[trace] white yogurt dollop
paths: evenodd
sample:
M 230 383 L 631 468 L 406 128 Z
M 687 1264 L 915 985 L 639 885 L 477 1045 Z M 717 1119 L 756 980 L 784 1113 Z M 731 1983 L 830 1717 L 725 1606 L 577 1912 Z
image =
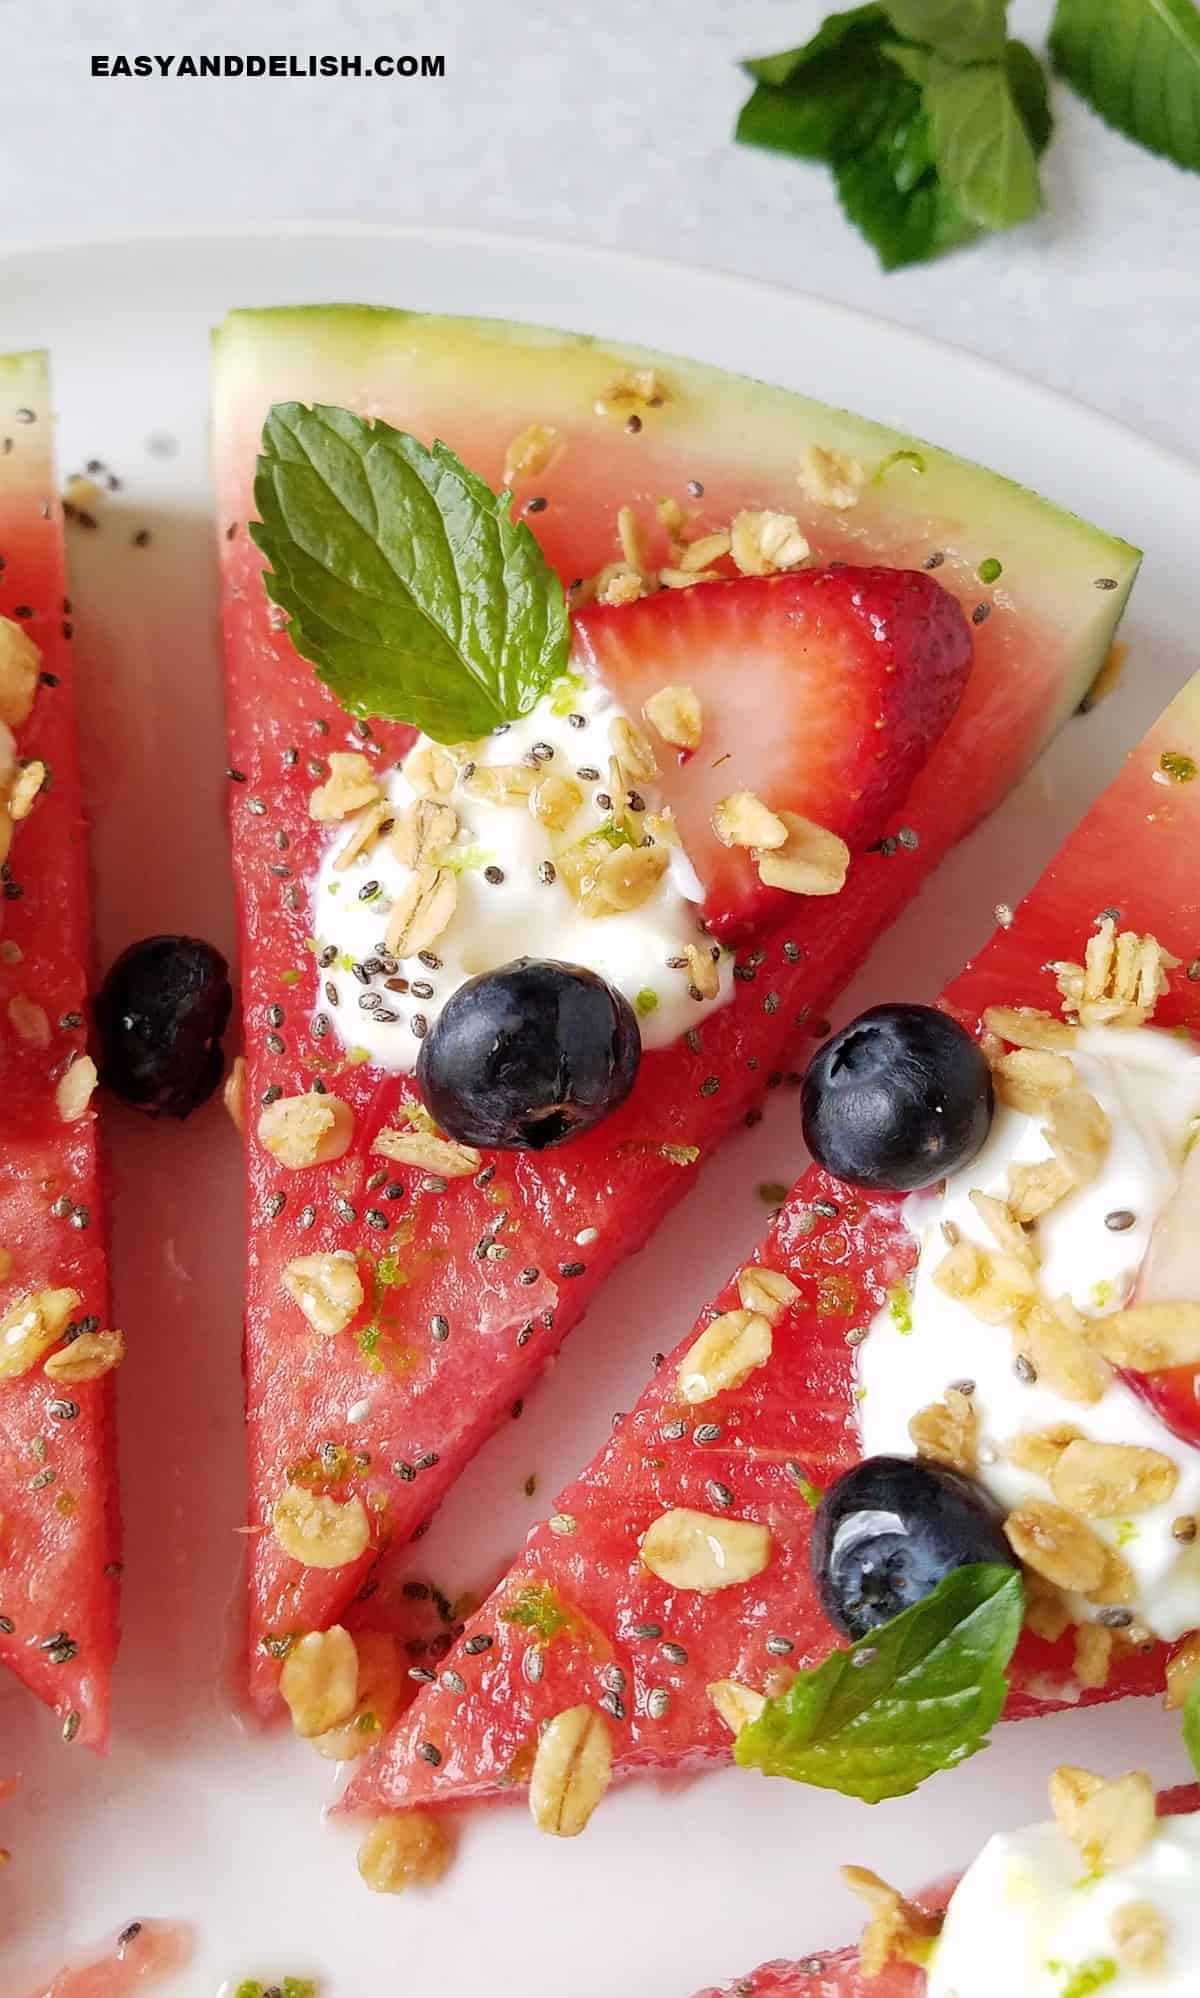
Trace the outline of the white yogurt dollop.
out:
M 415 1069 L 421 1038 L 452 994 L 469 978 L 522 957 L 550 958 L 587 967 L 622 992 L 636 1011 L 645 1048 L 664 1048 L 730 998 L 733 989 L 732 956 L 721 953 L 716 996 L 693 998 L 684 959 L 689 944 L 709 952 L 712 943 L 699 929 L 701 885 L 681 848 L 670 848 L 670 867 L 645 901 L 633 910 L 586 916 L 555 867 L 559 853 L 606 824 L 609 813 L 609 729 L 624 713 L 598 682 L 552 690 L 532 712 L 472 749 L 475 766 L 526 764 L 532 757 L 543 770 L 575 781 L 583 802 L 565 826 L 551 830 L 536 819 L 526 803 L 492 803 L 472 794 L 461 779 L 445 800 L 459 816 L 459 831 L 444 860 L 456 873 L 457 905 L 449 924 L 431 947 L 434 965 L 411 958 L 389 968 L 384 943 L 394 899 L 412 875 L 384 838 L 341 871 L 335 863 L 358 823 L 353 818 L 335 826 L 313 889 L 313 930 L 319 954 L 337 961 L 323 965 L 321 1008 L 346 1048 L 361 1049 L 374 1064 L 405 1074 Z M 657 783 L 634 778 L 631 823 L 662 808 Z M 380 779 L 399 813 L 417 796 L 399 768 Z M 367 983 L 351 969 L 366 967 Z M 407 991 L 387 980 L 407 981 Z
M 1152 1840 L 1132 1863 L 1097 1875 L 1088 1872 L 1076 1848 L 1053 1822 L 993 1837 L 965 1875 L 951 1901 L 928 1976 L 928 1998 L 1063 1998 L 1064 1990 L 1113 1991 L 1113 1998 L 1193 1998 L 1200 1985 L 1200 1816 L 1164 1819 Z M 1133 1903 L 1147 1902 L 1166 1930 L 1162 1967 L 1142 1972 L 1122 1961 L 1114 1941 L 1113 1917 Z
M 1004 1198 L 1010 1164 L 1050 1157 L 1041 1120 L 998 1103 L 989 1138 L 976 1160 L 946 1181 L 944 1192 L 912 1196 L 905 1217 L 921 1243 L 910 1314 L 879 1313 L 859 1351 L 863 1454 L 913 1454 L 907 1425 L 915 1412 L 943 1397 L 948 1386 L 970 1379 L 979 1423 L 979 1481 L 1006 1511 L 1030 1498 L 1052 1496 L 1043 1480 L 1007 1460 L 1006 1445 L 1018 1433 L 1068 1421 L 1091 1440 L 1154 1449 L 1176 1462 L 1180 1480 L 1169 1502 L 1127 1520 L 1091 1520 L 1088 1525 L 1119 1548 L 1135 1579 L 1136 1595 L 1126 1606 L 1159 1637 L 1171 1641 L 1200 1626 L 1200 1540 L 1185 1545 L 1171 1531 L 1177 1517 L 1200 1512 L 1200 1453 L 1173 1437 L 1146 1403 L 1117 1377 L 1095 1406 L 1072 1403 L 1040 1381 L 1027 1383 L 1015 1373 L 1009 1328 L 984 1324 L 932 1281 L 946 1249 L 942 1222 L 982 1248 L 995 1247 L 968 1198 L 973 1189 Z M 1200 1058 L 1190 1041 L 1154 1028 L 1081 1030 L 1071 1054 L 1079 1084 L 1097 1098 L 1111 1119 L 1111 1143 L 1094 1181 L 1072 1192 L 1038 1223 L 1039 1290 L 1049 1301 L 1067 1294 L 1085 1316 L 1117 1310 L 1128 1303 L 1155 1219 L 1175 1189 L 1200 1105 Z M 1080 1620 L 1097 1617 L 1097 1609 L 1072 1600 Z M 1127 1227 L 1106 1226 L 1106 1217 L 1134 1217 Z M 900 1329 L 911 1314 L 911 1332 Z

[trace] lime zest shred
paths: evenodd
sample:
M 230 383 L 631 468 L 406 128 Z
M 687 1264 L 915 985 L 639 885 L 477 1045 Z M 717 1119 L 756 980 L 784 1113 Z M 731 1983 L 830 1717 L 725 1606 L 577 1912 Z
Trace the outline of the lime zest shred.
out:
M 913 1330 L 912 1292 L 908 1283 L 902 1282 L 890 1286 L 887 1296 L 887 1308 L 898 1333 L 902 1336 L 909 1336 Z

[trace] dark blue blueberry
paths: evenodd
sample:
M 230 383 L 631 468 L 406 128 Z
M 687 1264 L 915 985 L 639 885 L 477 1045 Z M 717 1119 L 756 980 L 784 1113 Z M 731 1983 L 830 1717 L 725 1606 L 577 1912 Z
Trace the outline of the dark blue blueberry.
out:
M 980 1563 L 1018 1564 L 1002 1530 L 1002 1514 L 978 1484 L 947 1468 L 912 1458 L 877 1456 L 856 1465 L 827 1490 L 816 1513 L 811 1549 L 812 1574 L 819 1598 L 830 1621 L 847 1637 L 857 1640 L 931 1594 L 947 1575 L 959 1568 Z
M 869 1009 L 816 1051 L 803 1081 L 802 1102 L 803 1136 L 815 1160 L 839 1179 L 867 1188 L 908 1191 L 927 1186 L 974 1159 L 988 1136 L 994 1105 L 991 1073 L 978 1043 L 962 1026 L 935 1007 L 898 1003 Z
M 642 1050 L 636 1017 L 625 998 L 595 973 L 576 965 L 526 958 L 469 980 L 452 995 L 422 1044 L 416 1075 L 426 1105 L 440 1126 L 458 1141 L 487 1148 L 542 1150 L 584 1133 L 619 1106 L 632 1091 Z
M 221 1078 L 223 1061 L 220 1039 L 231 1015 L 232 995 L 226 960 L 214 947 L 200 940 L 175 934 L 147 938 L 128 947 L 114 962 L 96 998 L 95 1015 L 101 1046 L 100 1078 L 124 1103 L 153 1116 L 185 1117 L 210 1096 Z

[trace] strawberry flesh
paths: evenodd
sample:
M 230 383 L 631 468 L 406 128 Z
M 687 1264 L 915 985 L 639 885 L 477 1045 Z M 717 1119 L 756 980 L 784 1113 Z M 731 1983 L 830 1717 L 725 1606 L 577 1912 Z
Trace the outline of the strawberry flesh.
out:
M 970 627 L 957 600 L 925 572 L 842 566 L 665 590 L 624 606 L 591 606 L 576 615 L 576 637 L 585 660 L 635 718 L 652 695 L 665 686 L 689 686 L 702 704 L 702 737 L 695 750 L 675 750 L 651 734 L 660 765 L 663 794 L 673 810 L 683 845 L 703 884 L 705 917 L 714 935 L 737 940 L 781 917 L 789 902 L 785 891 L 762 884 L 751 852 L 722 845 L 711 825 L 715 807 L 734 792 L 749 791 L 774 810 L 794 813 L 836 833 L 856 852 L 877 839 L 956 710 L 966 683 L 972 652 Z

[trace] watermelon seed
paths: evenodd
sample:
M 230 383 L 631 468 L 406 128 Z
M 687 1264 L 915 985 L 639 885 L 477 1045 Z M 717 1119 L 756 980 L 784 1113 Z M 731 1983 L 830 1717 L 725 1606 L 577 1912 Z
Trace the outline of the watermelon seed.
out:
M 491 1634 L 484 1632 L 474 1634 L 466 1643 L 463 1650 L 469 1655 L 478 1655 L 492 1648 L 494 1640 Z
M 445 1194 L 448 1183 L 443 1177 L 432 1175 L 424 1175 L 419 1184 L 419 1192 L 435 1195 Z
M 430 1322 L 431 1337 L 438 1343 L 445 1343 L 450 1337 L 450 1326 L 448 1320 L 440 1314 L 436 1314 Z
M 650 1718 L 660 1720 L 666 1717 L 670 1706 L 670 1695 L 667 1689 L 655 1687 L 649 1691 L 647 1699 L 647 1711 Z
M 688 1654 L 685 1647 L 673 1641 L 665 1641 L 661 1647 L 662 1656 L 670 1663 L 681 1666 L 688 1664 Z
M 433 1767 L 439 1766 L 442 1760 L 441 1751 L 431 1742 L 425 1741 L 418 1744 L 417 1753 L 426 1763 Z
M 420 1684 L 428 1684 L 435 1682 L 436 1674 L 427 1668 L 420 1666 L 413 1666 L 408 1669 L 408 1676 L 411 1681 Z

